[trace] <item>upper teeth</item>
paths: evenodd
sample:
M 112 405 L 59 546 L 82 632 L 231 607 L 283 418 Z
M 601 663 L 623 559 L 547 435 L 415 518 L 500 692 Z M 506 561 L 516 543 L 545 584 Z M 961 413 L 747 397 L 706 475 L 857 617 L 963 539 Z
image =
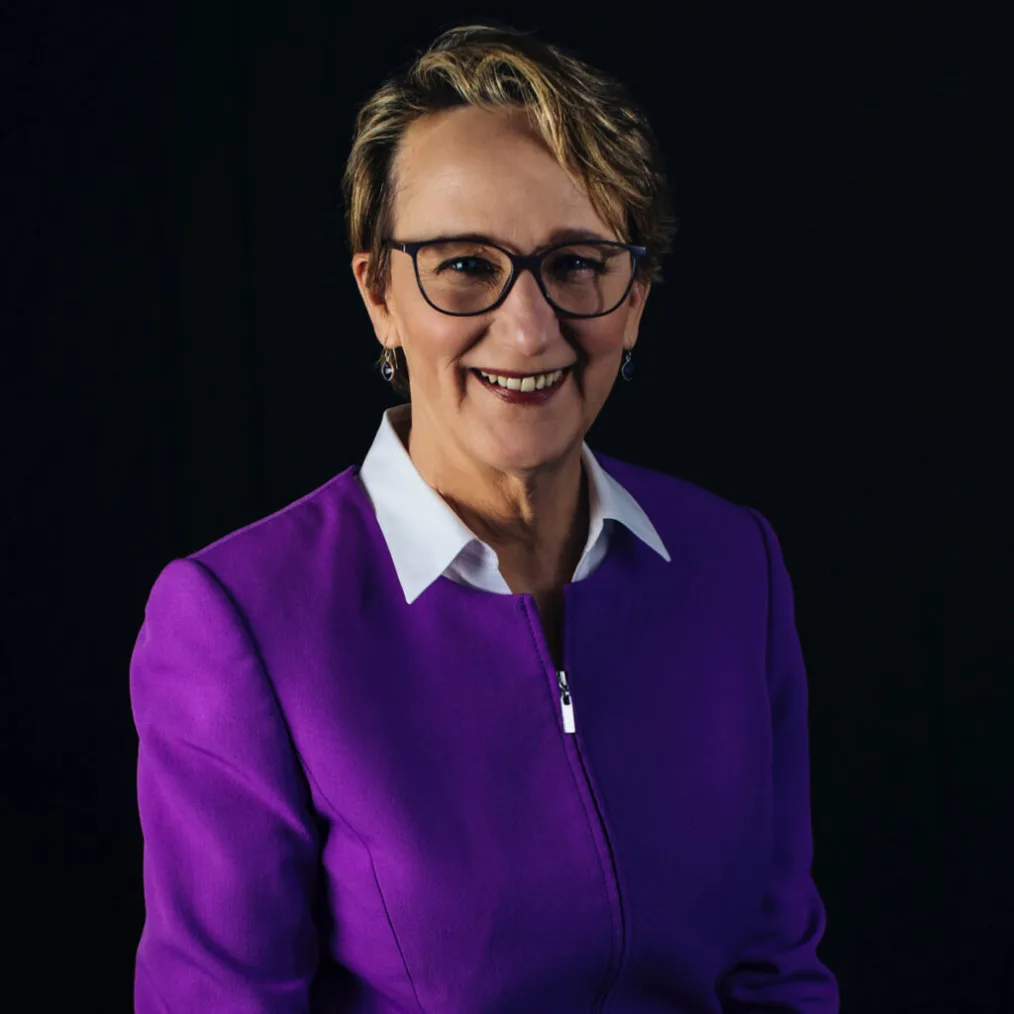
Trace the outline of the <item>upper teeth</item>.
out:
M 548 373 L 536 374 L 523 377 L 508 377 L 492 374 L 479 370 L 480 374 L 489 381 L 511 390 L 517 390 L 525 392 L 542 389 L 555 383 L 562 377 L 564 370 L 558 370 Z

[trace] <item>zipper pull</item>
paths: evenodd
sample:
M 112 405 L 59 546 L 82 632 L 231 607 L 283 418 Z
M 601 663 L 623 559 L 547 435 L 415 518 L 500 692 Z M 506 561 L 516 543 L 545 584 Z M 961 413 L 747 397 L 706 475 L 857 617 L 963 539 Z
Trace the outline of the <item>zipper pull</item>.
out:
M 561 706 L 563 718 L 564 732 L 572 734 L 575 733 L 575 727 L 572 701 L 569 687 L 565 671 L 561 670 L 557 672 L 557 681 L 560 692 Z

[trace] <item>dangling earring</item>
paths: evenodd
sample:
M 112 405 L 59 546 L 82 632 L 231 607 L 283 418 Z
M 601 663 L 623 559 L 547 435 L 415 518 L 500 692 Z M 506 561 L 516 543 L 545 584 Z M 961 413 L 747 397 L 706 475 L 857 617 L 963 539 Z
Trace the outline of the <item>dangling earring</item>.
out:
M 632 362 L 632 349 L 625 349 L 626 354 L 621 367 L 621 375 L 625 381 L 629 381 L 633 379 L 634 369 Z
M 386 381 L 391 382 L 395 374 L 397 366 L 396 354 L 393 348 L 387 347 L 383 353 L 381 367 L 381 374 Z

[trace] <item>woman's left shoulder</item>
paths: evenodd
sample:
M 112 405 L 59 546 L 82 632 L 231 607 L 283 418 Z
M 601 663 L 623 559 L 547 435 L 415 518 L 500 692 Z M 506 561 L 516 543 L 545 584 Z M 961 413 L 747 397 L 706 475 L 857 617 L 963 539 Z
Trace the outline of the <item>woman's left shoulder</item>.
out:
M 662 521 L 671 519 L 684 526 L 731 527 L 753 533 L 756 539 L 757 524 L 751 517 L 753 510 L 687 478 L 594 451 L 596 459 L 605 471 L 628 492 L 655 521 L 655 514 Z

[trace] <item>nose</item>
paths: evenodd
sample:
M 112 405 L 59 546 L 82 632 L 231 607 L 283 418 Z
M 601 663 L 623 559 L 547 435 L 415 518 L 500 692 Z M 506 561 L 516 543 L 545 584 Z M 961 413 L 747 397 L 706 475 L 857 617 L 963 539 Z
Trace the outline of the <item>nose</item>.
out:
M 551 338 L 558 330 L 556 312 L 543 295 L 536 279 L 531 270 L 521 270 L 517 275 L 510 290 L 496 315 L 518 350 L 525 355 L 536 355 L 545 348 Z

